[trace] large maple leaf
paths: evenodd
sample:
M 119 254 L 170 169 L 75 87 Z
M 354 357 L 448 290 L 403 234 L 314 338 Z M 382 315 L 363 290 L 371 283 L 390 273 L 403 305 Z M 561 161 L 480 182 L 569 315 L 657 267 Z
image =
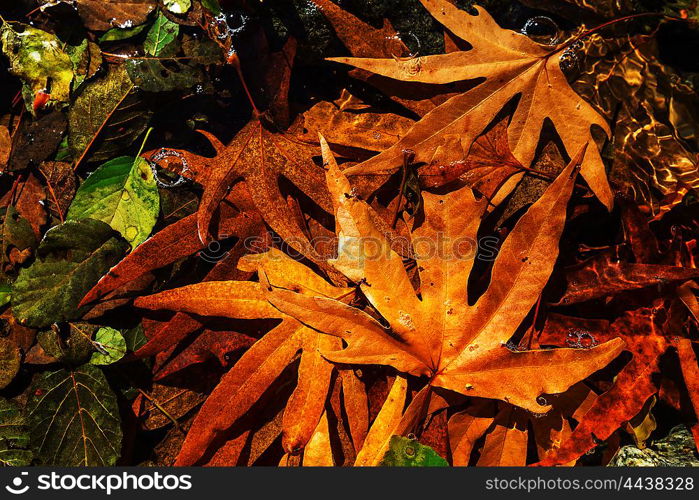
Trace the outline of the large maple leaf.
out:
M 338 57 L 329 59 L 397 80 L 425 84 L 443 84 L 467 80 L 484 79 L 475 88 L 451 98 L 428 113 L 396 144 L 382 153 L 348 170 L 347 174 L 377 174 L 395 170 L 400 166 L 403 149 L 416 151 L 416 162 L 447 164 L 465 159 L 474 140 L 510 101 L 519 98 L 508 129 L 510 145 L 515 157 L 528 168 L 533 162 L 542 128 L 547 119 L 552 122 L 568 153 L 572 156 L 585 144 L 593 142 L 591 127 L 596 124 L 609 135 L 610 130 L 605 120 L 581 97 L 572 90 L 560 67 L 560 58 L 568 43 L 553 46 L 541 45 L 522 34 L 500 28 L 487 12 L 478 6 L 475 16 L 459 9 L 445 0 L 420 0 L 430 13 L 452 33 L 473 47 L 469 50 L 406 59 L 394 58 L 387 59 Z M 608 207 L 612 206 L 613 199 L 599 151 L 592 146 L 582 164 L 581 173 L 596 196 Z
M 419 291 L 414 290 L 401 258 L 372 222 L 368 205 L 351 194 L 351 187 L 324 144 L 324 159 L 328 167 L 328 185 L 335 204 L 338 238 L 338 257 L 330 263 L 359 286 L 366 298 L 389 325 L 390 330 L 363 311 L 333 299 L 301 294 L 272 284 L 267 298 L 275 307 L 316 330 L 342 338 L 348 344 L 343 350 L 323 352 L 325 358 L 338 363 L 388 365 L 410 375 L 430 377 L 430 384 L 467 395 L 503 400 L 537 413 L 544 413 L 551 407 L 537 402 L 538 395 L 562 392 L 612 360 L 622 349 L 623 341 L 615 339 L 589 350 L 569 349 L 514 351 L 504 347 L 537 300 L 549 277 L 558 253 L 558 243 L 565 221 L 567 202 L 573 190 L 576 169 L 584 159 L 585 147 L 519 221 L 503 245 L 493 267 L 490 287 L 473 306 L 469 305 L 466 286 L 475 256 L 459 253 L 459 244 L 475 242 L 486 200 L 477 200 L 470 188 L 463 188 L 442 196 L 424 193 L 425 221 L 413 233 L 421 285 Z M 446 242 L 438 252 L 420 248 L 419 241 L 430 243 L 440 241 Z

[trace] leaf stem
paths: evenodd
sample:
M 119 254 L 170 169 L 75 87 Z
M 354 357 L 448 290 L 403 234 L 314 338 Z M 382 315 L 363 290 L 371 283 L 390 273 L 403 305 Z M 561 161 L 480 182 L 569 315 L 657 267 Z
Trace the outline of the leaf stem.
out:
M 253 110 L 255 117 L 259 116 L 260 113 L 254 102 L 251 92 L 250 92 L 245 80 L 237 53 L 231 52 L 228 56 L 227 63 L 233 66 L 236 71 L 238 75 L 248 100 Z
M 649 12 L 634 14 L 611 20 L 603 23 L 597 26 L 587 30 L 576 36 L 561 46 L 556 52 L 563 50 L 571 46 L 572 44 L 601 30 L 618 23 L 645 17 L 658 17 L 673 21 L 686 21 L 685 19 L 669 16 L 663 13 Z

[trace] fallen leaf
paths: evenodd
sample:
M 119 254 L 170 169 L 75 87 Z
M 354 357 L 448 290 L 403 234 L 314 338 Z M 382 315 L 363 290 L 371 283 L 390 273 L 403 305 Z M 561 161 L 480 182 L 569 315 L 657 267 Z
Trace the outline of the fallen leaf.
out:
M 135 248 L 149 237 L 159 213 L 160 199 L 154 175 L 147 161 L 141 158 L 118 157 L 100 166 L 79 187 L 67 213 L 67 220 L 79 220 L 89 218 L 103 221 L 117 231 Z
M 61 370 L 37 375 L 31 386 L 30 398 L 27 404 L 27 419 L 30 427 L 32 451 L 37 459 L 44 465 L 70 464 L 72 466 L 114 466 L 120 455 L 122 434 L 120 418 L 116 398 L 101 370 L 93 366 L 85 365 L 73 370 Z
M 128 248 L 128 244 L 123 240 L 105 223 L 90 219 L 79 221 L 70 221 L 48 230 L 37 250 L 37 259 L 30 267 L 21 270 L 12 290 L 12 306 L 15 316 L 22 324 L 38 328 L 45 327 L 55 322 L 79 318 L 88 308 L 78 306 L 83 296 L 104 273 L 121 258 Z
M 540 45 L 524 35 L 500 28 L 483 8 L 477 6 L 478 16 L 462 11 L 445 0 L 420 0 L 436 19 L 457 36 L 467 41 L 473 49 L 441 55 L 421 56 L 404 60 L 336 57 L 330 59 L 394 79 L 412 82 L 441 84 L 479 78 L 486 80 L 467 93 L 455 96 L 423 117 L 400 142 L 375 157 L 347 170 L 348 175 L 381 173 L 395 171 L 405 148 L 415 151 L 417 163 L 438 162 L 445 165 L 464 158 L 475 139 L 510 100 L 517 96 L 521 96 L 508 128 L 509 143 L 514 156 L 526 167 L 532 165 L 544 120 L 551 119 L 570 156 L 587 143 L 594 143 L 590 130 L 593 124 L 610 133 L 608 124 L 588 103 L 571 89 L 559 66 L 559 61 L 566 44 L 551 46 Z M 607 207 L 611 207 L 613 200 L 599 151 L 593 145 L 582 162 L 581 173 L 594 193 Z

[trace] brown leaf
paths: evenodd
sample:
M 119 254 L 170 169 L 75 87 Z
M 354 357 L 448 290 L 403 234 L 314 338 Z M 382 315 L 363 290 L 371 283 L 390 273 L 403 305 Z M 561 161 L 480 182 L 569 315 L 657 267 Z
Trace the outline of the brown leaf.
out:
M 626 347 L 634 356 L 617 376 L 613 387 L 598 397 L 588 411 L 581 415 L 582 421 L 556 451 L 548 455 L 540 464 L 545 465 L 553 465 L 574 461 L 596 445 L 596 439 L 605 440 L 627 421 L 639 413 L 648 399 L 656 392 L 657 388 L 652 379 L 652 375 L 659 370 L 658 363 L 661 356 L 671 344 L 663 335 L 655 309 L 642 308 L 638 310 L 627 313 L 613 323 L 601 320 L 592 321 L 555 315 L 551 315 L 539 339 L 540 343 L 546 345 L 574 345 L 585 348 L 615 337 L 621 337 L 626 342 Z
M 522 165 L 512 154 L 510 150 L 507 135 L 507 124 L 505 118 L 491 129 L 477 139 L 472 145 L 468 154 L 464 159 L 445 165 L 432 162 L 419 168 L 418 172 L 420 180 L 424 187 L 429 188 L 438 187 L 458 179 L 462 180 L 469 186 L 491 200 L 495 194 L 510 177 L 524 169 Z
M 63 221 L 69 206 L 72 201 L 77 189 L 77 180 L 70 163 L 53 161 L 45 161 L 40 165 L 39 170 L 45 180 L 47 188 L 49 209 L 54 216 Z
M 319 420 L 318 424 L 314 430 L 308 444 L 305 448 L 303 456 L 303 466 L 316 466 L 314 467 L 325 466 L 329 467 L 335 465 L 332 452 L 327 414 L 325 411 Z
M 342 381 L 343 405 L 347 414 L 347 418 L 353 445 L 355 450 L 361 449 L 367 434 L 369 426 L 368 400 L 366 388 L 361 380 L 352 369 L 342 369 L 339 370 Z
M 286 178 L 323 209 L 330 212 L 330 203 L 324 186 L 322 170 L 313 164 L 314 148 L 297 140 L 292 135 L 271 132 L 260 118 L 253 118 L 235 137 L 228 146 L 224 146 L 211 134 L 202 132 L 216 149 L 217 154 L 214 159 L 198 156 L 186 151 L 174 150 L 177 156 L 165 158 L 160 165 L 167 169 L 170 163 L 176 163 L 175 171 L 180 172 L 181 157 L 188 164 L 188 171 L 184 174 L 203 184 L 204 192 L 197 214 L 197 231 L 201 242 L 208 242 L 211 222 L 222 201 L 233 184 L 241 179 L 245 180 L 254 204 L 268 225 L 293 248 L 318 263 L 324 261 L 315 251 L 303 230 L 296 222 L 280 190 L 278 182 L 281 176 Z
M 144 23 L 151 12 L 156 8 L 157 4 L 156 0 L 76 0 L 78 13 L 79 13 L 86 27 L 91 30 L 100 31 L 105 31 L 115 27 L 127 28 Z
M 7 127 L 5 126 L 0 126 L 0 172 L 4 172 L 7 166 L 9 159 L 12 147 L 12 141 L 11 136 Z
M 302 351 L 298 374 L 297 385 L 287 403 L 283 419 L 283 428 L 282 445 L 286 453 L 297 454 L 305 447 L 314 434 L 318 432 L 317 427 L 322 424 L 321 419 L 325 412 L 325 405 L 328 394 L 333 366 L 320 355 L 321 350 L 333 350 L 338 348 L 339 339 L 326 336 L 316 332 L 311 331 L 305 333 L 302 342 Z M 324 424 L 327 435 L 327 415 Z M 318 439 L 324 439 L 321 434 Z M 304 452 L 304 464 L 306 459 Z
M 366 204 L 352 196 L 349 183 L 339 170 L 325 142 L 320 141 L 328 169 L 328 185 L 335 204 L 339 241 L 338 257 L 330 263 L 359 286 L 365 297 L 391 327 L 390 331 L 363 311 L 328 298 L 307 296 L 280 289 L 271 289 L 268 298 L 275 307 L 317 330 L 343 338 L 347 345 L 343 350 L 322 353 L 331 361 L 348 364 L 384 364 L 415 376 L 432 375 L 432 384 L 466 395 L 502 399 L 536 413 L 545 413 L 550 406 L 537 403 L 537 397 L 543 393 L 559 393 L 606 365 L 620 353 L 624 343 L 618 338 L 591 350 L 558 349 L 515 352 L 503 347 L 536 302 L 553 268 L 564 223 L 567 203 L 575 181 L 575 170 L 582 160 L 584 148 L 545 193 L 519 221 L 501 248 L 492 273 L 491 285 L 474 307 L 469 307 L 465 287 L 474 256 L 450 254 L 454 240 L 474 239 L 485 203 L 476 201 L 470 189 L 463 188 L 442 197 L 425 193 L 426 222 L 413 235 L 424 241 L 434 241 L 439 233 L 447 242 L 445 249 L 429 252 L 416 248 L 421 284 L 421 300 L 417 297 L 401 259 L 373 224 Z
M 342 95 L 334 102 L 323 101 L 315 105 L 303 114 L 303 133 L 298 135 L 300 140 L 316 143 L 320 132 L 330 144 L 344 147 L 376 152 L 389 148 L 403 137 L 413 124 L 414 120 L 392 113 L 378 112 L 363 104 L 344 89 Z
M 306 328 L 294 321 L 286 321 L 268 333 L 250 348 L 236 364 L 224 377 L 208 398 L 194 421 L 176 461 L 175 465 L 192 465 L 199 460 L 218 433 L 227 429 L 248 411 L 294 357 L 301 346 L 301 332 Z
M 144 418 L 143 423 L 144 428 L 148 430 L 155 430 L 171 424 L 177 425 L 177 421 L 198 406 L 204 401 L 205 396 L 189 389 L 159 384 L 155 384 L 152 390 L 139 394 L 132 404 L 135 414 L 140 417 Z
M 129 255 L 107 273 L 85 296 L 81 302 L 82 305 L 95 301 L 109 292 L 145 273 L 163 267 L 206 248 L 206 244 L 202 243 L 197 234 L 197 215 L 193 214 L 178 221 L 166 227 L 134 249 Z M 226 238 L 236 236 L 243 238 L 254 232 L 260 221 L 255 213 L 244 212 L 235 214 L 225 218 L 220 222 L 217 231 L 217 238 Z
M 408 60 L 357 58 L 330 58 L 396 80 L 433 84 L 441 84 L 485 77 L 483 82 L 470 91 L 453 97 L 423 117 L 401 141 L 379 155 L 348 170 L 348 175 L 392 172 L 399 166 L 403 149 L 416 151 L 415 162 L 447 164 L 463 159 L 476 138 L 502 109 L 516 96 L 521 96 L 508 128 L 510 145 L 515 157 L 527 168 L 532 165 L 544 120 L 551 119 L 570 156 L 587 143 L 593 143 L 590 127 L 594 124 L 611 133 L 607 123 L 592 107 L 572 90 L 560 68 L 559 61 L 565 44 L 550 47 L 538 44 L 524 35 L 501 29 L 484 9 L 477 7 L 478 15 L 473 16 L 444 0 L 420 0 L 438 21 L 472 46 L 472 50 L 413 58 Z M 610 209 L 613 201 L 600 154 L 596 147 L 591 147 L 582 164 L 581 172 L 593 192 Z
M 566 274 L 567 288 L 558 304 L 568 305 L 608 296 L 631 290 L 647 287 L 668 285 L 699 278 L 699 269 L 662 265 L 613 261 L 609 253 L 605 253 L 588 260 L 567 270 Z

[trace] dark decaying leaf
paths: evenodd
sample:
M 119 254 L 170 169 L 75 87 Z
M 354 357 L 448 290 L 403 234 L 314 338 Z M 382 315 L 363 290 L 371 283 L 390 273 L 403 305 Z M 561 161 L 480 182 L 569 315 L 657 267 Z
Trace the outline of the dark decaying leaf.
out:
M 115 464 L 120 455 L 122 434 L 121 424 L 116 397 L 100 369 L 90 365 L 84 365 L 73 370 L 64 369 L 36 375 L 30 390 L 30 398 L 27 404 L 27 416 L 31 431 L 31 446 L 36 458 L 44 465 L 85 466 L 111 466 Z
M 4 388 L 11 383 L 19 370 L 21 356 L 18 346 L 10 340 L 5 338 L 0 338 L 0 389 Z
M 88 83 L 75 100 L 68 113 L 69 123 L 68 143 L 74 160 L 78 162 L 89 152 L 89 161 L 95 162 L 108 160 L 122 154 L 124 149 L 131 145 L 145 130 L 152 113 L 145 107 L 139 94 L 134 91 L 134 86 L 124 66 L 110 66 L 106 74 Z
M 13 286 L 12 307 L 16 318 L 25 325 L 37 328 L 45 327 L 55 322 L 79 318 L 87 309 L 77 307 L 85 293 L 122 257 L 129 247 L 128 243 L 105 223 L 91 219 L 78 221 L 69 221 L 53 228 L 46 233 L 37 251 L 37 260 L 29 267 L 22 270 Z
M 651 264 L 612 261 L 607 252 L 568 270 L 566 275 L 567 287 L 562 297 L 558 303 L 566 305 L 618 294 L 622 292 L 646 287 L 679 284 L 699 277 L 699 269 L 685 267 Z
M 61 141 L 67 125 L 67 118 L 63 112 L 56 110 L 48 114 L 33 119 L 28 117 L 23 121 L 15 134 L 7 169 L 11 172 L 37 166 L 43 161 L 49 158 L 56 150 Z
M 53 0 L 40 0 L 49 6 L 64 3 L 75 4 L 80 15 L 86 27 L 91 30 L 104 31 L 114 27 L 128 28 L 144 23 L 148 16 L 157 6 L 157 0 L 61 0 L 57 2 Z
M 29 466 L 32 460 L 32 454 L 29 448 L 30 437 L 28 428 L 21 410 L 16 404 L 3 398 L 0 398 L 0 429 L 0 465 L 5 466 Z
M 74 196 L 77 189 L 77 180 L 70 163 L 55 161 L 46 161 L 41 163 L 39 170 L 46 182 L 47 188 L 47 198 L 49 209 L 54 217 L 56 217 L 62 222 L 64 219 L 68 208 Z

